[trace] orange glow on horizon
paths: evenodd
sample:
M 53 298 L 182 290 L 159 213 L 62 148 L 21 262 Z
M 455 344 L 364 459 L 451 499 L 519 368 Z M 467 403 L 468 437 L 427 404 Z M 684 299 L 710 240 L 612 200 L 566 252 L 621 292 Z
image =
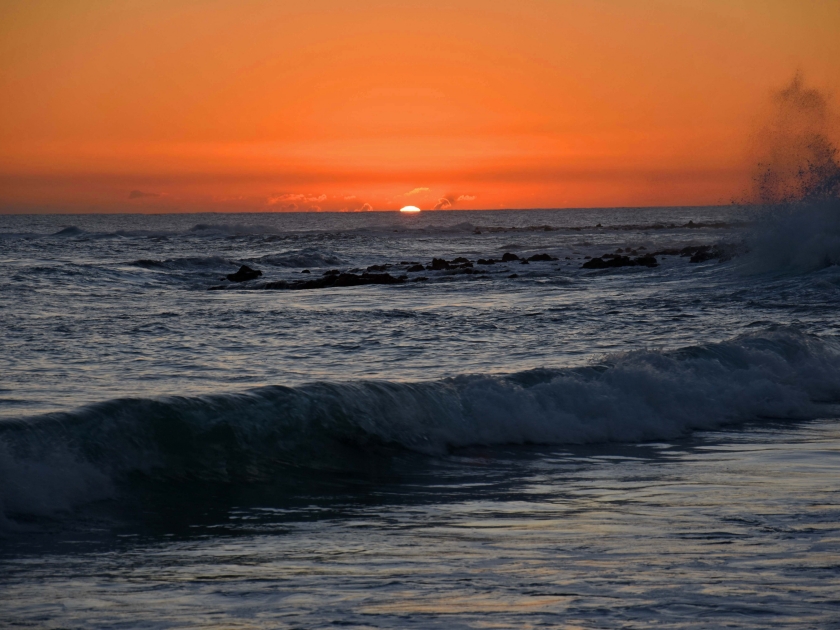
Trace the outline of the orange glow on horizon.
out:
M 646 0 L 630 3 L 588 0 L 440 0 L 399 2 L 313 0 L 305 4 L 250 0 L 197 3 L 186 0 L 81 1 L 9 0 L 0 7 L 0 85 L 6 98 L 0 101 L 0 212 L 37 211 L 177 212 L 182 211 L 393 211 L 410 205 L 437 210 L 457 209 L 726 204 L 744 192 L 752 172 L 746 150 L 771 90 L 784 85 L 799 68 L 811 84 L 832 90 L 840 76 L 840 2 Z

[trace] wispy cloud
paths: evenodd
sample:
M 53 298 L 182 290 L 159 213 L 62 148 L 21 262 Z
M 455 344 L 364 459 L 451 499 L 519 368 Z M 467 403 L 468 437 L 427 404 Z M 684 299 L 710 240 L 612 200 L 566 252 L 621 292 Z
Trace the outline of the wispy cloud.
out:
M 463 194 L 463 195 L 458 196 L 457 200 L 458 202 L 467 201 L 472 201 L 476 199 L 476 196 L 474 195 Z
M 350 200 L 354 200 L 356 199 L 356 195 L 349 195 L 344 197 L 344 200 L 348 201 Z
M 418 187 L 406 193 L 405 192 L 405 196 L 409 196 L 416 195 L 424 193 L 429 192 L 430 189 L 427 187 Z
M 452 208 L 452 203 L 449 199 L 445 198 L 440 198 L 433 208 L 433 210 L 444 210 Z
M 287 204 L 291 201 L 293 206 L 295 201 L 308 204 L 315 203 L 319 203 L 324 201 L 328 198 L 326 194 L 314 195 L 310 195 L 299 193 L 278 193 L 269 196 L 266 200 L 267 205 Z
M 275 205 L 282 204 L 287 202 L 300 201 L 304 200 L 305 196 L 301 194 L 283 193 L 285 194 L 276 194 L 270 195 L 266 200 L 267 205 Z
M 359 209 L 360 212 L 368 212 L 373 210 L 373 207 L 368 203 L 364 203 Z

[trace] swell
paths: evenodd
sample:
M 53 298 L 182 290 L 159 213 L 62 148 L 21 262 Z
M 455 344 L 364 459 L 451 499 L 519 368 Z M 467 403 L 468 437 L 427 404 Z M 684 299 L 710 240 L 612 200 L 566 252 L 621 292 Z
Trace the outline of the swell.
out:
M 502 225 L 478 223 L 473 222 L 409 224 L 397 217 L 380 217 L 378 222 L 354 226 L 349 221 L 315 230 L 310 226 L 286 226 L 254 225 L 234 223 L 201 223 L 185 229 L 163 229 L 141 228 L 98 231 L 70 225 L 48 234 L 38 233 L 2 233 L 1 237 L 43 237 L 90 240 L 119 238 L 128 239 L 166 239 L 182 237 L 218 239 L 241 238 L 273 241 L 320 235 L 392 235 L 396 232 L 405 235 L 451 235 L 529 232 L 576 232 L 599 233 L 630 231 L 634 232 L 688 230 L 694 231 L 735 229 L 749 227 L 750 223 L 740 219 L 677 222 L 662 220 L 638 223 L 582 223 L 575 225 L 552 224 Z
M 366 381 L 342 383 L 319 382 L 295 388 L 272 386 L 235 394 L 154 399 L 118 399 L 67 412 L 0 423 L 0 499 L 5 514 L 51 514 L 88 501 L 114 496 L 120 482 L 136 475 L 167 481 L 245 482 L 270 480 L 290 467 L 343 471 L 398 448 L 432 455 L 463 446 L 530 443 L 557 444 L 672 439 L 698 429 L 708 429 L 765 418 L 804 419 L 835 413 L 827 407 L 840 401 L 840 347 L 835 340 L 806 335 L 791 328 L 777 328 L 715 344 L 690 347 L 671 352 L 639 351 L 615 356 L 587 368 L 534 370 L 505 376 L 466 375 L 436 381 L 413 383 Z

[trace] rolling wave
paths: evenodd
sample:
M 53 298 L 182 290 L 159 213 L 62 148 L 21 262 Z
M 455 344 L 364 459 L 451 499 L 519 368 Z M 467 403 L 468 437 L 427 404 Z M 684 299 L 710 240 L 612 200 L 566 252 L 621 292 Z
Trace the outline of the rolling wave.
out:
M 840 344 L 834 339 L 806 335 L 792 328 L 777 328 L 715 344 L 689 347 L 674 351 L 637 351 L 615 356 L 587 368 L 534 370 L 505 376 L 468 375 L 428 382 L 361 381 L 342 383 L 320 382 L 293 388 L 272 386 L 235 394 L 154 399 L 116 399 L 64 413 L 0 422 L 0 506 L 4 514 L 51 514 L 85 502 L 114 496 L 123 480 L 137 475 L 166 481 L 245 482 L 269 480 L 290 466 L 341 471 L 377 454 L 403 449 L 433 455 L 469 445 L 598 443 L 612 441 L 632 442 L 680 437 L 688 432 L 763 419 L 807 419 L 834 414 L 840 398 Z

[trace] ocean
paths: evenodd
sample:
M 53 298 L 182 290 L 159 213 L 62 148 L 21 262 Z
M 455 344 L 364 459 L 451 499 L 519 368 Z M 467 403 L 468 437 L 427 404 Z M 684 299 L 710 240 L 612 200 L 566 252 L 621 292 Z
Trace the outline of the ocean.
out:
M 114 215 L 0 215 L 0 626 L 50 628 L 523 628 L 550 627 L 608 628 L 840 628 L 840 215 L 835 203 L 782 206 L 389 213 Z

